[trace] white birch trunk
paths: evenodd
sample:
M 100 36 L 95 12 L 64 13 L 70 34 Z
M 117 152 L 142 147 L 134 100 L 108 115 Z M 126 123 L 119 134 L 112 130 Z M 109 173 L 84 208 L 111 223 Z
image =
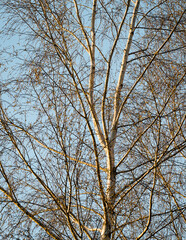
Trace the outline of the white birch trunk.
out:
M 104 218 L 103 225 L 102 224 L 101 239 L 104 240 L 111 239 L 111 235 L 114 223 L 114 213 L 113 208 L 115 201 L 115 190 L 116 178 L 116 174 L 114 164 L 115 166 L 114 155 L 114 147 L 115 143 L 113 143 L 111 147 L 111 148 L 106 150 L 107 158 L 107 167 L 108 171 L 107 180 L 106 201 L 107 201 L 106 205 L 107 207 Z
M 124 52 L 121 67 L 117 86 L 116 88 L 114 105 L 114 109 L 113 126 L 111 131 L 111 135 L 109 141 L 109 147 L 108 145 L 106 150 L 107 160 L 107 172 L 108 170 L 107 179 L 107 186 L 106 195 L 107 207 L 104 218 L 101 234 L 101 240 L 109 240 L 111 239 L 112 231 L 114 224 L 114 211 L 113 207 L 115 202 L 115 194 L 116 174 L 115 163 L 114 154 L 114 150 L 116 139 L 117 131 L 118 119 L 117 117 L 120 105 L 121 91 L 127 66 L 127 61 L 131 45 L 135 27 L 135 23 L 138 10 L 139 6 L 140 0 L 137 0 L 134 7 L 132 20 L 127 43 Z

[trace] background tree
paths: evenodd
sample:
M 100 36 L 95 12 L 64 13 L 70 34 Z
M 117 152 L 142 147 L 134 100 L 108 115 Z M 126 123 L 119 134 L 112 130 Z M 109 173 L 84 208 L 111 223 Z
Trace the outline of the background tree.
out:
M 65 239 L 183 239 L 185 218 L 184 213 L 184 153 L 185 143 L 184 128 L 185 124 L 184 101 L 184 21 L 185 17 L 184 2 L 175 0 L 135 1 L 74 0 L 70 1 L 48 0 L 1 0 L 3 29 L 2 35 L 18 36 L 13 51 L 7 49 L 2 52 L 2 62 L 0 120 L 0 191 L 1 207 L 0 236 L 4 239 Z

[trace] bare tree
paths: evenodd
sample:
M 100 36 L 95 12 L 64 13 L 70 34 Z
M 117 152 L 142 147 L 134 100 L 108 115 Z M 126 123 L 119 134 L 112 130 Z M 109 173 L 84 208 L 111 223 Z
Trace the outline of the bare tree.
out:
M 184 101 L 184 22 L 185 16 L 184 1 L 170 0 L 136 1 L 74 0 L 70 1 L 48 0 L 1 0 L 2 11 L 1 18 L 4 25 L 2 36 L 9 34 L 17 41 L 13 49 L 2 49 L 2 60 L 0 118 L 0 192 L 1 207 L 0 236 L 4 239 L 100 239 L 104 240 L 113 239 L 183 239 L 185 218 L 184 213 L 185 206 L 184 199 L 184 157 L 185 139 L 184 130 L 185 124 Z

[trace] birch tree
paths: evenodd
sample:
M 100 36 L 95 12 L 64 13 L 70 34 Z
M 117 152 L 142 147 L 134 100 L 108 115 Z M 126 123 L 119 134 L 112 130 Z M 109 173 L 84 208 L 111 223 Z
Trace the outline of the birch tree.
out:
M 184 1 L 170 0 L 156 0 L 152 1 L 138 0 L 109 1 L 103 0 L 74 0 L 70 1 L 60 0 L 1 0 L 2 11 L 1 18 L 3 26 L 1 33 L 3 38 L 10 36 L 16 39 L 16 44 L 9 41 L 10 49 L 4 41 L 5 48 L 1 47 L 2 60 L 1 65 L 0 138 L 0 195 L 1 207 L 0 236 L 4 239 L 93 239 L 109 240 L 121 239 L 126 240 L 137 239 L 184 239 L 185 208 L 184 175 L 185 167 L 184 158 L 185 138 L 184 85 L 184 50 L 185 40 L 184 24 L 185 16 Z

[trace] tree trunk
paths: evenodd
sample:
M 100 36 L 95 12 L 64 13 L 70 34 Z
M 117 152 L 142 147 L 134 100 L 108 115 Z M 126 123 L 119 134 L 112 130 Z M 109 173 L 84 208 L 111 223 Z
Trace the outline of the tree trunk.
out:
M 113 208 L 115 200 L 115 192 L 116 176 L 114 162 L 114 143 L 111 149 L 110 149 L 106 151 L 107 155 L 107 170 L 108 168 L 107 182 L 106 201 L 107 201 L 106 205 L 106 209 L 103 223 L 101 235 L 101 240 L 106 240 L 111 239 L 111 236 L 114 223 L 115 222 L 114 217 L 114 213 Z

